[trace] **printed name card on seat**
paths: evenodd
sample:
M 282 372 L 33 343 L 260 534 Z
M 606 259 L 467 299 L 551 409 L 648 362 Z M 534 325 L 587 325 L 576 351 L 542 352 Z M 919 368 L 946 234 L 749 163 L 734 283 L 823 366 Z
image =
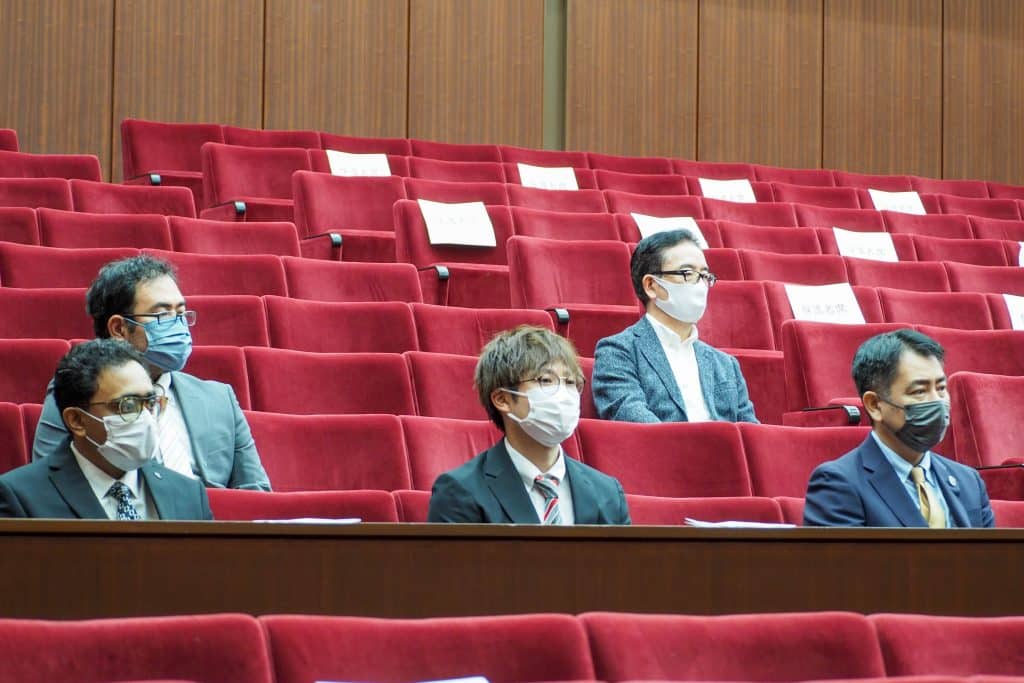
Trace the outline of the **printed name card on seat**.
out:
M 924 215 L 926 211 L 919 194 L 915 191 L 908 191 L 890 192 L 871 188 L 867 191 L 876 210 L 887 210 L 913 214 Z
M 863 232 L 846 230 L 838 227 L 832 227 L 839 253 L 843 256 L 888 262 L 898 262 L 899 258 L 891 234 L 884 232 Z
M 474 202 L 451 204 L 419 199 L 418 203 L 423 216 L 430 244 L 435 245 L 447 245 L 489 247 L 497 247 L 493 225 L 482 202 Z
M 663 217 L 651 216 L 634 212 L 629 213 L 634 220 L 642 239 L 657 233 L 673 230 L 687 230 L 695 236 L 701 249 L 708 249 L 708 243 L 695 219 L 688 216 Z
M 574 169 L 570 167 L 542 167 L 519 162 L 517 165 L 521 186 L 553 190 L 578 190 L 579 187 Z
M 1011 327 L 1015 330 L 1024 330 L 1024 296 L 1020 296 L 1004 293 L 1003 296 L 1008 311 Z
M 786 283 L 784 287 L 791 306 L 794 319 L 799 320 L 845 324 L 865 324 L 865 319 L 852 288 L 848 283 L 842 283 L 814 286 L 797 285 Z
M 757 203 L 753 188 L 749 180 L 744 178 L 724 180 L 702 178 L 698 178 L 702 195 L 707 198 L 744 203 Z
M 371 177 L 380 177 L 393 175 L 386 154 L 381 153 L 351 153 L 334 150 L 325 150 L 330 169 L 332 175 L 350 177 L 354 176 Z

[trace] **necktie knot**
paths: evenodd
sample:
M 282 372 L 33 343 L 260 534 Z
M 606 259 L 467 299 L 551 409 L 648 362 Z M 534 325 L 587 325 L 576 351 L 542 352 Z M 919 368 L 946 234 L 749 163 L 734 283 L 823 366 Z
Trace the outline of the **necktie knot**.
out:
M 916 466 L 911 469 L 911 478 L 915 484 L 920 485 L 924 483 L 925 479 L 925 474 L 923 468 L 919 466 Z
M 133 494 L 127 485 L 120 481 L 115 481 L 107 492 L 107 496 L 112 497 L 117 503 L 117 520 L 140 520 L 141 518 L 132 501 Z
M 561 520 L 558 492 L 559 479 L 553 475 L 545 474 L 540 474 L 535 477 L 534 484 L 543 497 L 545 502 L 543 513 L 541 516 L 541 523 L 545 525 L 555 525 L 560 524 Z
M 931 485 L 927 483 L 924 469 L 918 465 L 911 468 L 911 477 L 917 490 L 921 514 L 930 528 L 946 528 L 946 516 Z

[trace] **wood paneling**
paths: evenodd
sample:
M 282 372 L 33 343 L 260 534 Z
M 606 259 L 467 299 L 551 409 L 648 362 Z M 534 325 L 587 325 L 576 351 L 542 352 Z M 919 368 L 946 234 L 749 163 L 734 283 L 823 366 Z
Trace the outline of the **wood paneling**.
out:
M 113 102 L 114 120 L 114 178 L 120 179 L 120 121 L 127 116 L 173 122 L 212 122 L 254 127 L 262 126 L 264 15 L 264 0 L 118 0 L 116 6 Z
M 944 154 L 944 178 L 978 178 L 1024 185 L 1024 35 L 1024 4 L 1018 0 L 947 0 L 945 5 Z
M 882 174 L 893 173 L 940 177 L 942 172 L 942 5 L 934 0 L 826 0 L 824 46 L 823 167 L 860 172 Z
M 697 81 L 697 0 L 570 0 L 568 7 L 566 101 L 566 142 L 568 148 L 628 155 L 657 155 L 694 158 L 696 145 Z
M 818 167 L 821 160 L 821 126 L 822 0 L 703 0 L 700 4 L 698 154 L 701 160 L 738 161 L 797 167 Z
M 337 134 L 400 137 L 406 136 L 407 61 L 408 55 L 408 0 L 267 0 L 266 75 L 264 98 L 264 123 L 267 128 L 323 130 Z
M 18 130 L 22 151 L 38 153 L 89 153 L 98 155 L 105 173 L 110 169 L 111 74 L 114 0 L 3 0 L 0 4 L 0 85 L 4 96 L 0 105 L 0 125 Z
M 543 54 L 543 0 L 410 0 L 409 93 L 409 136 L 465 143 L 504 143 L 535 147 L 542 146 Z

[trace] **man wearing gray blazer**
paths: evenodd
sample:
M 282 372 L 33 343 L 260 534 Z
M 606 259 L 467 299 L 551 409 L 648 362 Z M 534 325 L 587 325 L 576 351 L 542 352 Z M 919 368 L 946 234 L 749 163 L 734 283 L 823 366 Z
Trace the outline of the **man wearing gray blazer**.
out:
M 167 468 L 200 480 L 208 487 L 270 490 L 270 483 L 260 460 L 247 422 L 230 385 L 197 378 L 181 371 L 191 352 L 190 326 L 196 322 L 195 313 L 187 310 L 172 267 L 166 262 L 147 256 L 138 256 L 115 261 L 103 267 L 86 294 L 86 310 L 92 318 L 96 337 L 124 339 L 142 354 L 153 382 L 161 387 L 169 401 L 158 423 L 160 438 L 159 460 Z M 51 381 L 36 431 L 32 456 L 33 461 L 67 451 L 70 439 L 53 396 Z
M 602 419 L 644 423 L 698 421 L 758 422 L 737 359 L 698 340 L 696 324 L 704 314 L 709 290 L 715 281 L 694 235 L 685 229 L 657 233 L 641 240 L 631 258 L 631 273 L 634 289 L 646 308 L 646 315 L 621 333 L 601 340 L 596 347 L 592 385 L 596 408 Z

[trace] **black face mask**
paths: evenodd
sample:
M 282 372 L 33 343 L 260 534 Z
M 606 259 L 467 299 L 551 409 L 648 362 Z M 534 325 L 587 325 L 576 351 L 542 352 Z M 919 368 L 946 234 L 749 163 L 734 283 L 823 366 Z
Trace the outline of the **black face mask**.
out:
M 893 434 L 906 446 L 916 452 L 923 453 L 931 449 L 943 439 L 950 421 L 950 407 L 948 402 L 944 400 L 937 400 L 910 404 L 902 406 L 880 397 L 885 403 L 904 410 L 905 414 L 905 424 Z

